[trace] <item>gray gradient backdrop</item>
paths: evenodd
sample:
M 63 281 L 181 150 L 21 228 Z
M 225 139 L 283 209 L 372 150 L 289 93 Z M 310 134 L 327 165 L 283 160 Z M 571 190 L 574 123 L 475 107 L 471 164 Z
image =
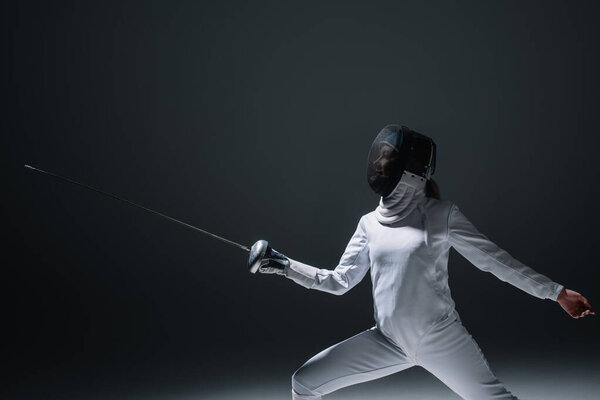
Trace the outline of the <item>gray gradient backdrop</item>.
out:
M 322 267 L 334 268 L 361 215 L 375 208 L 378 200 L 365 183 L 366 155 L 372 138 L 383 125 L 397 121 L 434 138 L 438 146 L 438 181 L 444 198 L 453 199 L 480 230 L 523 262 L 598 303 L 598 178 L 599 6 L 593 1 L 254 2 L 149 1 L 2 2 L 2 90 L 5 103 L 2 121 L 1 171 L 2 253 L 2 362 L 5 398 L 288 398 L 290 373 L 316 352 L 373 325 L 369 277 L 342 297 L 306 290 L 281 277 L 249 275 L 243 252 L 101 196 L 22 169 L 24 162 L 66 175 L 249 245 L 262 237 L 291 257 Z M 570 319 L 555 302 L 538 300 L 480 271 L 453 252 L 450 261 L 451 287 L 464 323 L 482 347 L 494 369 L 516 394 L 537 398 L 594 398 L 598 393 L 599 318 Z M 426 372 L 416 370 L 340 392 L 331 398 L 457 398 Z

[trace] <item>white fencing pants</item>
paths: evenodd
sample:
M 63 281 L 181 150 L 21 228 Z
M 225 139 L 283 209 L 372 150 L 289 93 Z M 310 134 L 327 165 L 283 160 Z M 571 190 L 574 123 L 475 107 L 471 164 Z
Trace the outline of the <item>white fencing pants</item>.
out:
M 462 398 L 466 400 L 517 400 L 493 374 L 479 347 L 464 327 L 456 313 L 456 318 L 433 329 L 423 337 L 417 349 L 411 352 L 411 356 L 385 338 L 377 328 L 372 328 L 324 350 L 309 360 L 295 372 L 292 378 L 293 399 L 321 399 L 321 396 L 335 391 L 341 388 L 383 377 L 417 365 L 421 366 L 431 373 Z

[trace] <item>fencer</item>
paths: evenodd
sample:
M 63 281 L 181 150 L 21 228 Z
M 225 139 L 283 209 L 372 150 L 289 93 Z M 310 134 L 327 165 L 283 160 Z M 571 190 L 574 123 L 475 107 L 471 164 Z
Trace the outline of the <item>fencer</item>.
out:
M 574 318 L 594 313 L 585 297 L 555 282 L 518 261 L 478 231 L 453 202 L 439 199 L 439 191 L 431 176 L 435 170 L 436 146 L 432 139 L 400 125 L 387 125 L 376 137 L 369 152 L 367 174 L 369 186 L 382 197 L 377 208 L 362 217 L 338 264 L 333 270 L 317 268 L 290 258 L 268 247 L 257 272 L 282 275 L 305 287 L 340 295 L 351 289 L 370 271 L 374 304 L 375 326 L 324 350 L 307 361 L 292 375 L 292 398 L 297 399 L 316 399 L 344 387 L 378 378 L 415 366 L 423 367 L 444 383 L 461 398 L 469 400 L 502 399 L 516 399 L 494 375 L 477 344 L 462 324 L 449 290 L 447 265 L 451 246 L 477 267 L 538 298 L 556 301 Z

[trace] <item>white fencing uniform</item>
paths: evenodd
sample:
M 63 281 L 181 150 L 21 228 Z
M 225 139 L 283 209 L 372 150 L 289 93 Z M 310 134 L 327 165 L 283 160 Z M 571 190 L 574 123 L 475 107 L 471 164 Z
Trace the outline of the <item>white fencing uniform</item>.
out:
M 424 182 L 404 176 L 389 199 L 393 204 L 381 204 L 377 210 L 363 216 L 338 265 L 332 270 L 316 268 L 291 259 L 285 272 L 287 277 L 305 287 L 340 295 L 351 289 L 370 271 L 373 286 L 374 312 L 376 326 L 323 351 L 306 362 L 293 376 L 292 383 L 296 398 L 315 398 L 350 385 L 374 379 L 417 365 L 424 367 L 464 399 L 480 400 L 493 399 L 515 399 L 494 376 L 478 346 L 462 325 L 449 290 L 447 265 L 450 247 L 454 248 L 477 267 L 539 298 L 555 300 L 563 287 L 516 260 L 478 231 L 459 210 L 455 203 L 424 197 Z M 386 225 L 379 221 L 391 222 L 394 215 L 404 214 L 399 219 Z M 385 213 L 401 202 L 401 210 Z

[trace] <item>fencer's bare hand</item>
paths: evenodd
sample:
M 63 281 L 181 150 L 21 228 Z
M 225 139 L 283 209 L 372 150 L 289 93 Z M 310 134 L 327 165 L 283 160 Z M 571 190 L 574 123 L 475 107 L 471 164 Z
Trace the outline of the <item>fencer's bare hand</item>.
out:
M 587 315 L 595 315 L 595 313 L 592 309 L 587 299 L 579 293 L 568 289 L 564 288 L 557 297 L 557 301 L 566 312 L 574 318 L 579 318 L 583 317 Z

